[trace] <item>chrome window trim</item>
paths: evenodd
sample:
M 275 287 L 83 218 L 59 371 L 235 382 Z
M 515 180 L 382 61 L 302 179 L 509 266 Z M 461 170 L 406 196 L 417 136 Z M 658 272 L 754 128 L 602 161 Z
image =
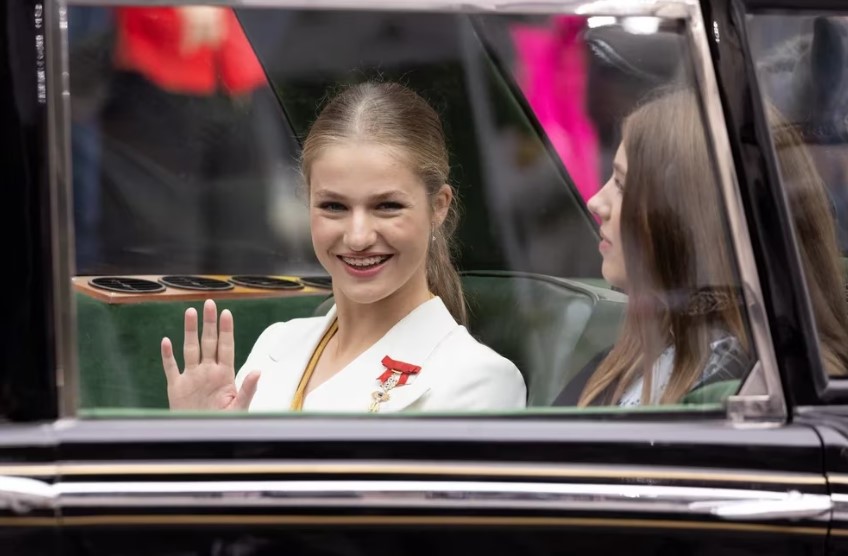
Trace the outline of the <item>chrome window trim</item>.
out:
M 747 384 L 743 384 L 739 394 L 728 399 L 728 415 L 734 420 L 740 421 L 784 420 L 788 415 L 763 297 L 762 290 L 750 240 L 750 234 L 741 198 L 728 135 L 707 37 L 708 30 L 699 7 L 696 3 L 691 10 L 690 25 L 687 30 L 694 58 L 695 79 L 699 88 L 705 119 L 705 127 L 710 135 L 708 139 L 711 143 L 726 213 L 730 226 L 738 270 L 740 274 L 750 327 L 759 364 L 748 377 L 748 381 L 761 381 L 765 383 L 766 393 L 759 396 L 744 396 Z M 714 22 L 711 30 L 715 40 L 720 40 L 720 30 Z
M 518 13 L 626 16 L 650 16 L 674 18 L 688 18 L 690 11 L 698 3 L 693 0 L 601 0 L 594 1 L 578 0 L 478 0 L 460 1 L 438 0 L 146 0 L 143 5 L 156 6 L 205 5 L 238 8 L 293 8 L 297 9 L 418 11 L 468 13 Z M 141 0 L 66 0 L 69 5 L 108 6 L 138 6 Z
M 703 104 L 705 122 L 712 148 L 744 293 L 755 349 L 759 358 L 766 394 L 746 395 L 746 386 L 729 400 L 727 414 L 733 421 L 784 421 L 787 414 L 761 288 L 735 171 L 708 43 L 707 32 L 697 0 L 602 0 L 526 1 L 474 0 L 459 2 L 439 0 L 202 0 L 149 0 L 145 5 L 189 5 L 198 3 L 231 7 L 384 10 L 429 11 L 468 13 L 537 13 L 624 16 L 650 16 L 688 20 L 686 36 L 692 48 L 695 79 Z M 48 25 L 48 100 L 52 206 L 55 225 L 52 230 L 54 251 L 53 279 L 56 331 L 57 380 L 60 387 L 60 415 L 65 418 L 76 417 L 78 410 L 78 360 L 76 352 L 75 305 L 69 279 L 73 274 L 74 249 L 69 180 L 71 176 L 69 121 L 69 91 L 66 30 L 68 6 L 105 6 L 139 5 L 139 0 L 45 0 Z M 719 30 L 713 27 L 709 30 L 719 40 Z
M 47 84 L 47 128 L 51 224 L 53 307 L 55 368 L 59 417 L 75 416 L 78 405 L 78 358 L 76 339 L 76 310 L 70 277 L 75 274 L 75 240 L 73 221 L 72 173 L 70 123 L 70 100 L 67 31 L 67 6 L 64 0 L 44 0 Z

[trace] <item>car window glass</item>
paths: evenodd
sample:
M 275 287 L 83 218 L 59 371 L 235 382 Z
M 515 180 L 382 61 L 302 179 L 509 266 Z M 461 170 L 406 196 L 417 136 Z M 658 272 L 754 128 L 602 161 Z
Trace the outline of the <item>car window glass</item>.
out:
M 188 361 L 231 360 L 239 378 L 215 383 L 227 369 L 210 368 L 196 382 L 241 411 L 239 388 L 256 389 L 250 411 L 418 414 L 429 412 L 632 411 L 653 407 L 713 410 L 738 387 L 756 359 L 748 328 L 745 305 L 682 20 L 651 18 L 219 8 L 197 6 L 117 7 L 75 6 L 69 10 L 68 36 L 76 271 L 73 281 L 77 317 L 78 405 L 84 415 L 164 412 L 185 391 L 167 385 L 162 352 L 173 353 L 172 377 L 185 378 Z M 454 202 L 460 205 L 454 259 L 465 298 L 467 332 L 456 328 L 457 304 L 433 284 L 449 265 L 443 259 L 427 271 L 427 285 L 439 298 L 422 304 L 383 336 L 345 358 L 344 302 L 383 300 L 418 269 L 407 260 L 429 261 L 449 232 L 438 215 L 416 233 L 416 205 L 394 197 L 371 202 L 338 191 L 375 164 L 395 168 L 391 183 L 407 195 L 405 167 L 420 185 L 430 165 L 417 163 L 421 142 L 398 143 L 386 124 L 366 125 L 387 115 L 364 103 L 348 114 L 359 115 L 357 151 L 317 143 L 315 158 L 308 149 L 311 125 L 330 101 L 364 81 L 374 85 L 369 95 L 401 94 L 387 83 L 412 91 L 434 110 L 443 125 Z M 186 310 L 202 322 L 206 298 L 232 315 L 234 346 L 196 341 L 183 353 Z M 321 137 L 329 141 L 342 133 L 329 128 Z M 328 197 L 314 198 L 316 183 Z M 262 370 L 257 384 L 249 371 Z
M 845 93 L 848 59 L 848 18 L 839 14 L 819 15 L 807 13 L 803 15 L 753 15 L 749 17 L 750 41 L 762 94 L 765 102 L 782 184 L 787 198 L 814 316 L 816 321 L 823 366 L 829 375 L 843 378 L 848 370 L 848 308 L 846 304 L 845 257 L 848 246 L 848 198 L 845 185 L 848 178 L 848 106 Z

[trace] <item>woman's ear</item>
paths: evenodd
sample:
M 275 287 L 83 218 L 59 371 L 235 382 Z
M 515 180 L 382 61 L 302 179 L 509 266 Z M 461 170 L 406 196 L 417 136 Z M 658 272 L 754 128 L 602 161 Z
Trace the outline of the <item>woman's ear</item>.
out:
M 448 185 L 444 183 L 434 197 L 433 206 L 435 221 L 437 226 L 441 226 L 447 216 L 451 204 L 453 200 L 453 189 Z

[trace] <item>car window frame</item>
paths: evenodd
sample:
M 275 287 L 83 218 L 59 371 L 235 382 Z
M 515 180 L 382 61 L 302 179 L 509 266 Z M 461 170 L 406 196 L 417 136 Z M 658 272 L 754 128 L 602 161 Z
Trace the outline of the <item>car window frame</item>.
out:
M 695 84 L 698 90 L 704 122 L 721 192 L 736 264 L 740 277 L 752 339 L 759 361 L 737 395 L 730 397 L 723 420 L 786 421 L 787 405 L 778 371 L 779 365 L 772 339 L 769 319 L 764 309 L 766 305 L 751 241 L 747 212 L 744 208 L 725 120 L 725 113 L 720 100 L 707 29 L 697 0 L 618 2 L 567 1 L 553 8 L 533 2 L 518 2 L 502 5 L 495 0 L 476 0 L 456 7 L 463 13 L 543 13 L 620 16 L 652 16 L 686 20 L 685 35 L 691 49 Z M 47 69 L 50 81 L 62 87 L 48 87 L 48 125 L 53 257 L 53 317 L 55 322 L 56 368 L 60 393 L 59 416 L 71 419 L 78 417 L 78 360 L 76 350 L 76 311 L 69 277 L 73 276 L 73 225 L 71 197 L 70 141 L 67 39 L 67 6 L 106 6 L 139 5 L 139 0 L 48 0 L 46 7 L 48 14 L 47 38 L 48 50 Z M 367 9 L 424 11 L 446 11 L 445 5 L 436 1 L 370 0 L 221 0 L 207 3 L 231 8 L 274 7 L 321 9 Z M 189 5 L 197 2 L 179 0 L 168 3 L 174 5 Z M 658 411 L 659 418 L 669 413 Z M 508 420 L 518 416 L 504 415 Z
M 745 64 L 751 87 L 752 107 L 757 116 L 755 133 L 762 149 L 765 170 L 772 195 L 780 200 L 777 218 L 782 224 L 788 264 L 784 281 L 789 284 L 789 290 L 781 292 L 796 308 L 798 321 L 796 325 L 800 334 L 795 347 L 806 362 L 807 373 L 795 372 L 785 368 L 782 373 L 787 393 L 794 398 L 794 405 L 801 407 L 806 406 L 838 405 L 848 403 L 848 378 L 830 377 L 825 370 L 819 346 L 819 338 L 795 233 L 792 224 L 789 205 L 784 188 L 772 135 L 765 116 L 765 103 L 756 68 L 757 60 L 753 54 L 748 37 L 750 18 L 759 14 L 776 13 L 801 16 L 826 13 L 848 14 L 848 7 L 835 0 L 810 0 L 802 5 L 788 0 L 735 0 L 735 10 L 743 32 L 741 46 L 745 53 Z

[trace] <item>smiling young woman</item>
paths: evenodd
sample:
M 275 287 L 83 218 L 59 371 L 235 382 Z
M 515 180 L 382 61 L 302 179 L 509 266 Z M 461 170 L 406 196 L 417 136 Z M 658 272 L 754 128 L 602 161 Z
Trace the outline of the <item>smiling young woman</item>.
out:
M 363 411 L 507 409 L 525 406 L 526 387 L 516 366 L 470 336 L 465 327 L 465 305 L 460 282 L 451 257 L 451 242 L 457 222 L 456 198 L 448 182 L 449 160 L 441 123 L 435 111 L 418 95 L 402 85 L 366 83 L 348 88 L 324 107 L 304 142 L 301 167 L 309 193 L 312 242 L 318 259 L 332 278 L 335 305 L 326 316 L 275 323 L 262 333 L 238 375 L 234 374 L 233 319 L 229 311 L 222 311 L 219 328 L 216 306 L 209 300 L 204 306 L 202 339 L 198 343 L 198 318 L 191 308 L 185 315 L 185 369 L 181 374 L 169 339 L 163 339 L 161 347 L 171 409 L 201 409 Z

